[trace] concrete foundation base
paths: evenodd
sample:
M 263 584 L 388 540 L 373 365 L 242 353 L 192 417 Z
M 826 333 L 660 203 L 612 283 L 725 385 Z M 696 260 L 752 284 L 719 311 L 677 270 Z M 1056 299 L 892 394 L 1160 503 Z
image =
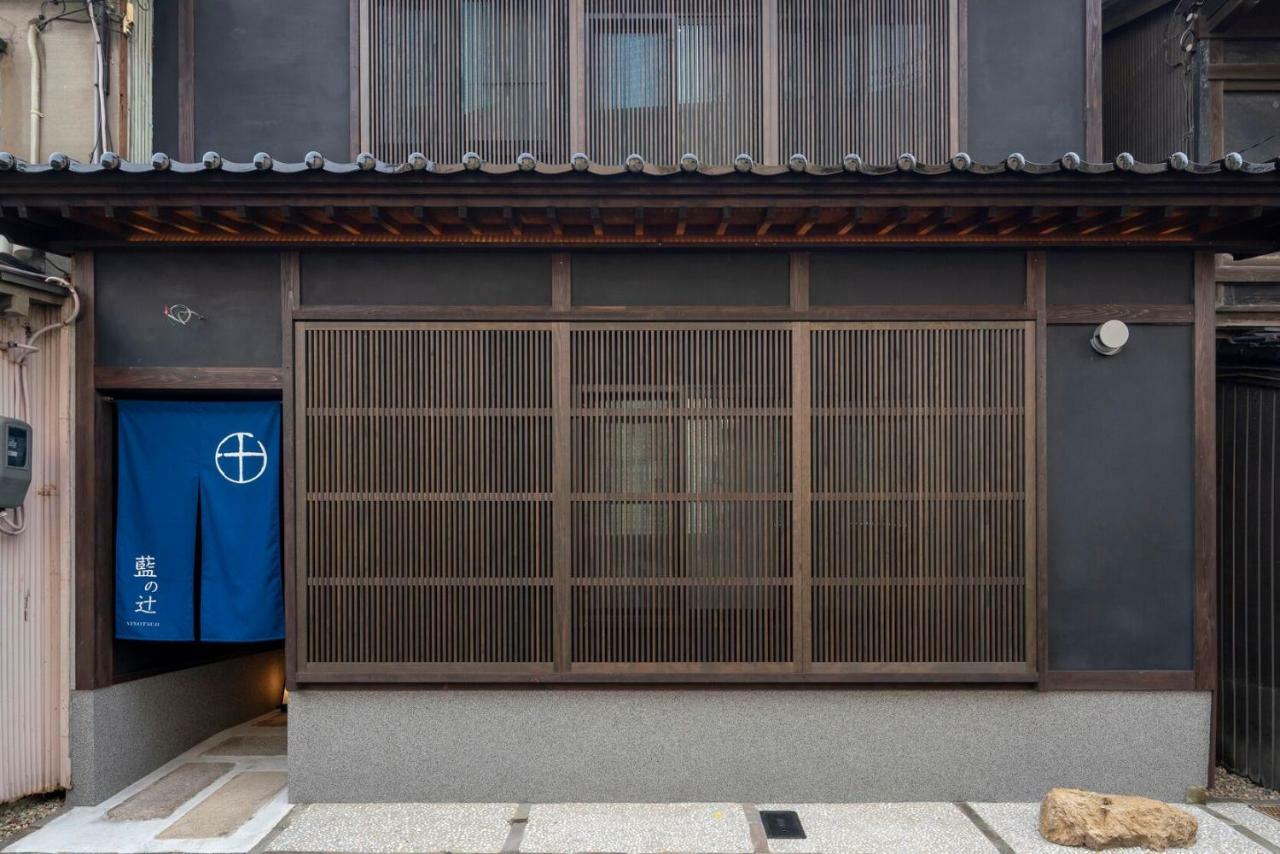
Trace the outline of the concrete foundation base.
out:
M 70 717 L 72 787 L 66 799 L 73 806 L 96 805 L 211 735 L 266 712 L 279 703 L 283 682 L 283 652 L 264 652 L 123 683 L 93 691 L 72 691 Z
M 1075 786 L 1181 801 L 1188 786 L 1205 785 L 1209 754 L 1210 694 L 1201 692 L 1040 692 L 1032 690 L 534 689 L 308 690 L 291 691 L 289 736 L 290 798 L 296 802 L 711 802 L 1005 801 L 1038 800 L 1051 786 Z

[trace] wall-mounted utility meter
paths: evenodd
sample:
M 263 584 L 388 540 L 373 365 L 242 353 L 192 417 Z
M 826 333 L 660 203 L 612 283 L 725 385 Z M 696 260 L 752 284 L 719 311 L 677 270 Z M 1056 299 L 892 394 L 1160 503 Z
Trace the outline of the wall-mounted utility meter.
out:
M 0 508 L 13 508 L 21 506 L 29 487 L 31 479 L 31 426 L 25 422 L 17 419 L 0 417 L 0 437 L 4 441 L 3 455 L 0 459 Z

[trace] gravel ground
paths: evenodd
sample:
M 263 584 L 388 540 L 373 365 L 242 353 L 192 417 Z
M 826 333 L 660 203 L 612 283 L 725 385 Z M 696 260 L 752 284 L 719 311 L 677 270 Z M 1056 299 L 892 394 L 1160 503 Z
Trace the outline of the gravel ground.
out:
M 0 804 L 0 846 L 11 837 L 43 820 L 62 806 L 66 797 L 63 792 L 31 796 L 6 803 Z
M 1214 787 L 1207 791 L 1210 798 L 1221 798 L 1239 800 L 1280 800 L 1280 792 L 1258 786 L 1246 778 L 1235 774 L 1222 767 L 1217 767 Z

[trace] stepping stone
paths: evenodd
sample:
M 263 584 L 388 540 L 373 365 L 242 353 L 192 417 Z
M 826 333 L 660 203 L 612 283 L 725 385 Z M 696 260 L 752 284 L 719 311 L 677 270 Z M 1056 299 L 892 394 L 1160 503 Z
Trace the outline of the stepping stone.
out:
M 164 818 L 170 815 L 180 806 L 234 767 L 234 763 L 222 762 L 189 762 L 180 766 L 110 810 L 105 817 L 111 821 L 144 821 Z
M 234 736 L 205 751 L 203 756 L 263 756 L 286 755 L 287 747 L 286 736 L 282 733 L 269 733 L 271 734 Z
M 282 771 L 246 771 L 235 776 L 176 822 L 158 835 L 157 839 L 204 839 L 226 837 L 238 830 L 287 785 L 287 773 Z

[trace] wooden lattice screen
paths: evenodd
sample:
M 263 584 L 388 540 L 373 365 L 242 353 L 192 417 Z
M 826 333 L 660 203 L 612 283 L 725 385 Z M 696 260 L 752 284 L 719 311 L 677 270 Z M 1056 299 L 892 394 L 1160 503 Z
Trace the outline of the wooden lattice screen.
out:
M 296 353 L 298 617 L 300 676 L 327 679 L 572 676 L 895 673 L 1023 674 L 1032 668 L 1034 517 L 1032 331 L 1025 323 L 453 324 L 300 323 Z
M 694 152 L 706 162 L 728 164 L 743 151 L 758 159 L 763 155 L 762 24 L 760 0 L 585 0 L 586 150 L 603 162 L 617 163 L 635 152 L 653 162 L 675 163 L 685 152 Z
M 559 0 L 378 0 L 368 4 L 365 32 L 364 119 L 372 152 L 388 162 L 403 162 L 417 150 L 436 160 L 457 162 L 470 150 L 494 162 L 512 162 L 525 151 L 546 162 L 567 162 L 571 154 L 569 104 L 567 4 Z
M 955 131 L 952 127 L 955 75 L 950 58 L 955 55 L 956 16 L 950 0 L 778 0 L 781 142 L 783 155 L 801 151 L 815 162 L 836 163 L 853 149 L 870 162 L 891 163 L 902 152 L 912 152 L 921 162 L 944 162 L 950 153 Z
M 961 37 L 957 0 L 369 0 L 361 5 L 361 142 L 379 158 L 400 163 L 417 150 L 438 161 L 457 162 L 469 150 L 490 161 L 511 163 L 524 151 L 541 161 L 564 163 L 579 149 L 600 163 L 620 163 L 632 153 L 656 163 L 675 163 L 686 152 L 709 164 L 729 164 L 741 153 L 774 164 L 797 152 L 818 163 L 835 164 L 852 151 L 875 163 L 892 163 L 904 151 L 924 162 L 945 162 L 958 144 Z

